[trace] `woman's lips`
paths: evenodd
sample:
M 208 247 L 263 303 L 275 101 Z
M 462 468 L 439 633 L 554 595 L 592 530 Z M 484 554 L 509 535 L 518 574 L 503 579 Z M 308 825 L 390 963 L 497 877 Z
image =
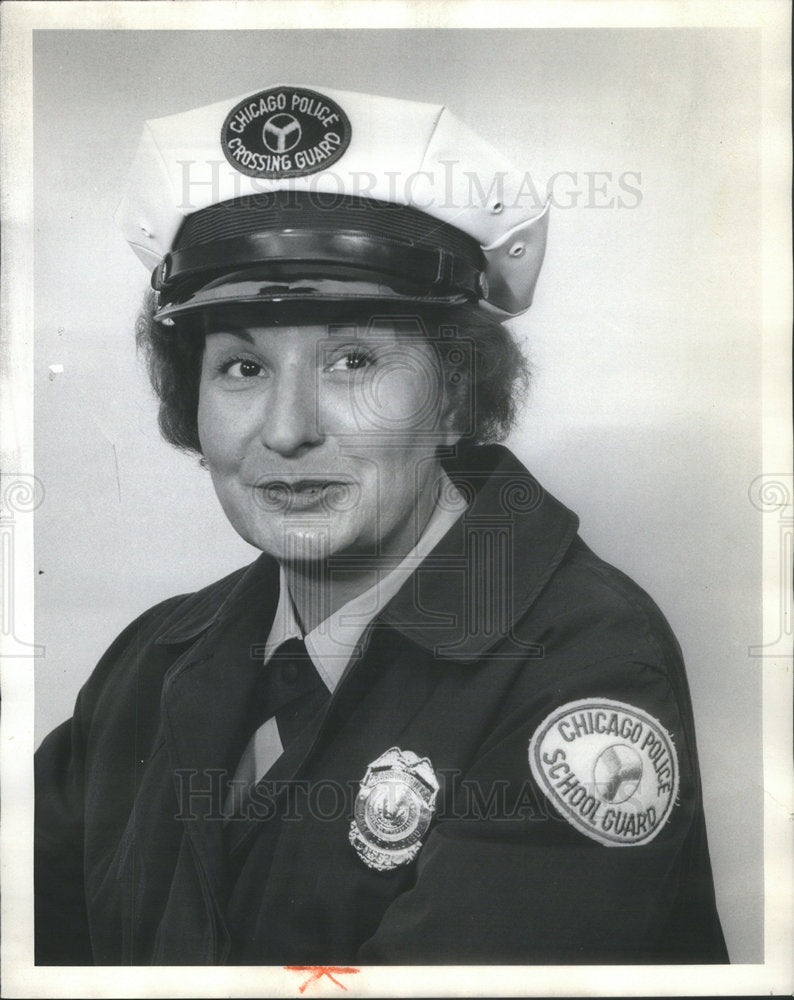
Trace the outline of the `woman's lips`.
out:
M 343 509 L 350 506 L 351 493 L 355 492 L 355 483 L 338 480 L 301 478 L 289 481 L 280 479 L 267 481 L 256 486 L 256 493 L 265 509 L 272 512 L 287 513 L 309 510 L 316 507 L 329 511 Z

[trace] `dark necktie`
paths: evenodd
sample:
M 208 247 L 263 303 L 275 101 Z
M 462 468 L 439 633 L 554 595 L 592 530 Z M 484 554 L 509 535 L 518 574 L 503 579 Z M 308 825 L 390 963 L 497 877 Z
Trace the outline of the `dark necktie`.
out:
M 292 638 L 281 644 L 264 667 L 264 685 L 261 722 L 275 716 L 282 745 L 286 749 L 313 718 L 319 708 L 329 698 L 329 693 L 310 658 L 303 639 Z
M 227 810 L 237 815 L 243 809 L 253 787 L 276 762 L 278 751 L 274 746 L 272 758 L 257 761 L 254 735 L 265 722 L 275 718 L 281 748 L 286 751 L 322 709 L 330 696 L 309 655 L 302 639 L 293 638 L 281 644 L 261 670 L 259 681 L 252 692 L 248 728 L 249 738 L 237 772 L 253 776 L 253 783 L 247 791 L 238 787 L 233 802 L 227 800 Z
M 302 731 L 310 725 L 329 700 L 330 694 L 315 668 L 302 639 L 290 639 L 280 645 L 267 663 L 262 666 L 260 680 L 252 695 L 249 742 L 243 756 L 255 756 L 253 736 L 266 721 L 275 717 L 282 749 L 286 752 L 297 741 Z M 233 801 L 227 803 L 228 814 L 225 835 L 226 847 L 230 855 L 237 855 L 231 869 L 243 861 L 245 846 L 256 832 L 263 836 L 265 826 L 270 828 L 269 836 L 275 836 L 278 824 L 255 823 L 259 830 L 252 829 L 251 824 L 240 824 L 239 820 L 247 814 L 254 788 L 263 777 L 261 773 L 247 790 L 238 790 Z M 265 763 L 266 774 L 278 758 Z

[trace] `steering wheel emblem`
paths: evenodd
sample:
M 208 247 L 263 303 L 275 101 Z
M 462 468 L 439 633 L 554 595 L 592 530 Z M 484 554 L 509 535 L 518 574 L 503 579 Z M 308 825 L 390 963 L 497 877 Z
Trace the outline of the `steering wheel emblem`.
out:
M 302 137 L 302 131 L 299 121 L 289 113 L 277 113 L 268 118 L 264 124 L 262 131 L 262 138 L 265 145 L 271 152 L 279 154 L 289 152 L 298 145 Z

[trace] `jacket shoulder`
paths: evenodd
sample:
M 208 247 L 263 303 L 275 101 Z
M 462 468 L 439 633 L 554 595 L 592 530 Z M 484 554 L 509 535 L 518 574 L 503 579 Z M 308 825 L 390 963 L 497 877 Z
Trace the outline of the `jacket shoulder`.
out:
M 157 641 L 179 625 L 186 628 L 196 626 L 196 631 L 206 626 L 251 567 L 242 567 L 198 590 L 173 596 L 157 603 L 146 610 L 131 622 L 109 649 L 132 634 L 138 643 L 146 640 Z
M 115 702 L 119 700 L 129 680 L 130 671 L 135 674 L 137 684 L 150 674 L 160 676 L 175 658 L 175 650 L 168 647 L 172 644 L 189 642 L 212 622 L 229 598 L 238 588 L 253 567 L 249 566 L 237 570 L 197 591 L 174 596 L 157 603 L 142 613 L 126 626 L 106 650 L 81 690 L 77 701 L 75 718 L 90 719 L 97 702 L 105 691 L 113 689 Z
M 670 626 L 661 610 L 645 590 L 626 574 L 599 557 L 577 536 L 568 553 L 533 610 L 532 616 L 536 627 L 543 631 L 545 647 L 551 652 L 557 641 L 563 641 L 567 650 L 580 646 L 585 665 L 591 665 L 603 660 L 619 657 L 664 669 L 681 661 L 681 650 Z

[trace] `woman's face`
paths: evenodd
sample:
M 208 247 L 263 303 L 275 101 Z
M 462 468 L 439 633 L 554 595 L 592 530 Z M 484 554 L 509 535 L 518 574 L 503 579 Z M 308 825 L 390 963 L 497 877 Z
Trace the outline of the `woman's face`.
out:
M 199 394 L 198 428 L 203 454 L 225 513 L 241 537 L 281 561 L 318 561 L 337 554 L 402 555 L 413 546 L 433 506 L 433 485 L 440 473 L 435 448 L 458 439 L 445 412 L 439 363 L 431 346 L 422 336 L 399 336 L 388 322 L 365 330 L 352 325 L 255 326 L 230 324 L 206 335 Z

